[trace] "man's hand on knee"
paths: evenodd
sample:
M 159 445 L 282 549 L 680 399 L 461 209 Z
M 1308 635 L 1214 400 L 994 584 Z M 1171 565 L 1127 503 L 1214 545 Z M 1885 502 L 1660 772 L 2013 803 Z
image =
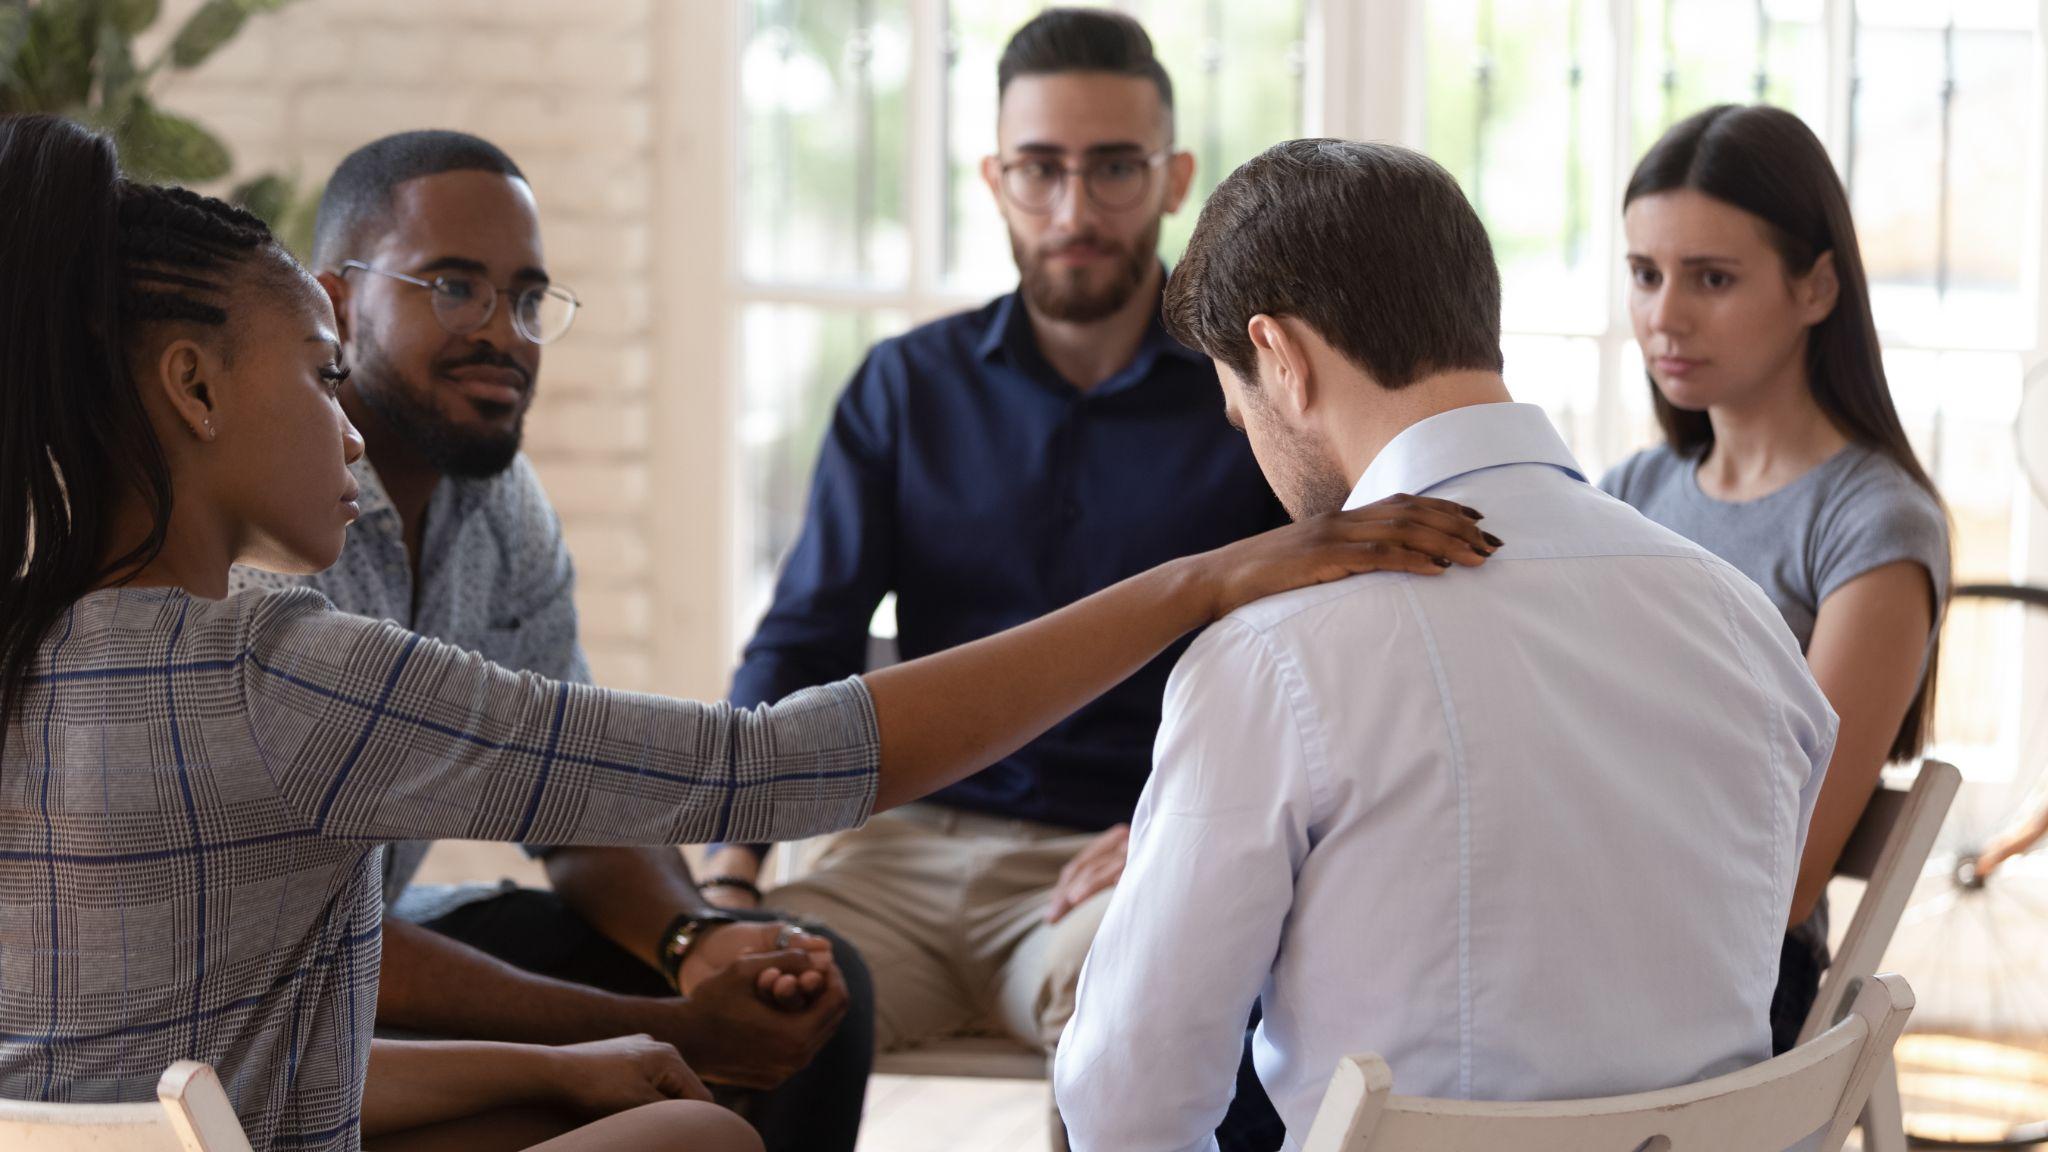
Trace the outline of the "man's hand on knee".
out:
M 1114 886 L 1122 875 L 1126 864 L 1130 829 L 1127 824 L 1121 824 L 1104 831 L 1067 863 L 1054 887 L 1054 898 L 1046 916 L 1048 923 L 1057 923 L 1074 909 L 1095 895 Z

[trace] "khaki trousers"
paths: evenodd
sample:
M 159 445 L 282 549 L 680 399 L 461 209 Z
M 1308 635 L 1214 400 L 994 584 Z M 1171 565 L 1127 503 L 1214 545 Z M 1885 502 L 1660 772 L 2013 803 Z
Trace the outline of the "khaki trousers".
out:
M 909 805 L 881 815 L 860 829 L 833 838 L 801 879 L 767 893 L 764 906 L 822 922 L 859 948 L 874 979 L 877 1046 L 883 1052 L 962 1032 L 1004 1034 L 1050 1053 L 1073 1011 L 1080 970 L 1113 890 L 1104 890 L 1051 925 L 1044 920 L 1061 868 L 1095 838 L 1095 834 L 929 805 Z

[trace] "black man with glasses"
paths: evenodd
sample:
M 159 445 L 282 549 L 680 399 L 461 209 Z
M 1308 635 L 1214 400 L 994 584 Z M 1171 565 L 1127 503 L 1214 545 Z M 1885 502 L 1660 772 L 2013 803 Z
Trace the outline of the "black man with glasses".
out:
M 749 707 L 863 668 L 876 604 L 893 592 L 903 658 L 969 642 L 1073 601 L 1153 564 L 1232 541 L 1286 521 L 1240 433 L 1228 426 L 1211 362 L 1170 338 L 1157 316 L 1164 272 L 1157 250 L 1162 217 L 1180 207 L 1193 175 L 1193 157 L 1172 147 L 1171 86 L 1138 22 L 1110 11 L 1052 9 L 1016 32 L 1001 61 L 998 150 L 982 171 L 1008 225 L 1021 287 L 977 310 L 940 319 L 875 347 L 842 396 L 826 433 L 804 526 L 731 689 L 733 703 Z M 1031 745 L 977 776 L 835 840 L 802 879 L 765 894 L 770 905 L 829 925 L 861 949 L 875 977 L 877 1039 L 885 1051 L 952 1033 L 993 1030 L 1050 1052 L 1071 1012 L 1079 970 L 1122 863 L 1126 829 L 1147 778 L 1164 685 L 1178 647 Z M 752 906 L 760 850 L 726 845 L 714 854 L 705 891 L 721 904 Z
M 314 269 L 333 301 L 351 374 L 339 396 L 368 449 L 356 468 L 362 513 L 337 564 L 300 580 L 351 613 L 388 619 L 511 667 L 569 681 L 591 679 L 578 639 L 573 568 L 557 516 L 519 445 L 546 345 L 566 334 L 580 309 L 575 292 L 549 279 L 533 190 L 509 157 L 486 141 L 454 132 L 408 132 L 371 143 L 344 160 L 326 186 L 316 227 Z M 855 952 L 768 913 L 731 914 L 708 906 L 675 849 L 538 848 L 553 890 L 408 885 L 429 845 L 399 844 L 386 849 L 384 938 L 377 1020 L 382 1029 L 453 1039 L 572 1043 L 643 1033 L 669 1043 L 756 1126 L 770 1150 L 851 1150 L 857 1135 L 872 1049 L 867 976 Z M 784 991 L 758 982 L 767 967 L 796 977 Z

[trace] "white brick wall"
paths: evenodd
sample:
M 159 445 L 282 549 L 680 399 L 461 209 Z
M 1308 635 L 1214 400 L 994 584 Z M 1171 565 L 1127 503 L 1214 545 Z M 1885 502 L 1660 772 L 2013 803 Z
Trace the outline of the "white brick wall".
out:
M 620 687 L 715 693 L 724 656 L 698 638 L 684 660 L 655 640 L 658 598 L 677 592 L 656 573 L 656 532 L 693 529 L 693 520 L 655 509 L 650 386 L 661 350 L 653 333 L 657 289 L 653 213 L 660 198 L 656 56 L 664 40 L 655 0 L 302 0 L 278 13 L 252 19 L 239 38 L 196 73 L 168 75 L 159 87 L 163 101 L 221 133 L 235 153 L 238 177 L 270 169 L 292 172 L 314 187 L 343 155 L 379 134 L 439 126 L 475 132 L 509 151 L 537 191 L 551 271 L 586 301 L 573 333 L 545 353 L 536 404 L 527 422 L 528 450 L 562 514 L 578 566 L 586 646 L 600 681 Z M 702 544 L 723 553 L 722 512 L 701 517 Z M 159 26 L 172 29 L 199 0 L 173 0 Z M 710 389 L 711 380 L 676 385 Z

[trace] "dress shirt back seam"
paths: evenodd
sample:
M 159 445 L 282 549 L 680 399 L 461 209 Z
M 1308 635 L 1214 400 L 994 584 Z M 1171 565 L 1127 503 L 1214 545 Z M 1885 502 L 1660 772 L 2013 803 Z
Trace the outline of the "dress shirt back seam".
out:
M 1721 567 L 1701 557 L 1697 562 L 1715 593 L 1723 612 L 1726 630 L 1749 678 L 1751 686 L 1761 698 L 1765 711 L 1774 714 L 1775 724 L 1773 731 L 1786 731 L 1789 723 L 1780 694 L 1769 691 L 1764 685 L 1760 667 L 1736 618 L 1736 604 Z M 1771 806 L 1770 827 L 1773 867 L 1783 858 L 1786 819 L 1775 787 L 1766 787 Z M 1766 740 L 1768 779 L 1775 780 L 1783 769 L 1776 740 Z M 1759 906 L 1762 939 L 1769 940 L 1776 928 L 1769 904 Z M 1765 972 L 1767 985 L 1776 981 L 1772 974 Z
M 1270 632 L 1252 627 L 1242 621 L 1232 621 L 1250 633 L 1272 661 L 1282 681 L 1281 686 L 1302 755 L 1303 772 L 1307 779 L 1310 804 L 1309 826 L 1313 826 L 1319 813 L 1330 811 L 1330 800 L 1327 790 L 1329 775 L 1325 729 L 1309 692 L 1308 683 L 1292 645 L 1278 642 Z
M 1472 1093 L 1473 1025 L 1471 939 L 1471 843 L 1469 778 L 1457 714 L 1443 661 L 1427 616 L 1415 592 L 1412 577 L 1404 577 L 1399 581 L 1410 611 L 1419 628 L 1432 677 L 1438 693 L 1457 796 L 1458 914 L 1457 918 L 1459 1034 L 1458 1049 L 1459 1097 L 1469 1099 Z

